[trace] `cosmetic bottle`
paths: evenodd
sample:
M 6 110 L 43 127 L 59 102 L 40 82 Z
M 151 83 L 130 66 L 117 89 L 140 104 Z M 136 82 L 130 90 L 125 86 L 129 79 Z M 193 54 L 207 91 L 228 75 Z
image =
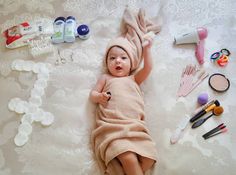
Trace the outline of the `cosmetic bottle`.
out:
M 60 43 L 64 42 L 64 34 L 65 18 L 63 17 L 59 17 L 55 19 L 53 26 L 54 29 L 54 33 L 52 37 L 52 42 L 55 43 Z
M 65 23 L 65 27 L 64 40 L 66 42 L 73 42 L 75 41 L 75 37 L 76 23 L 75 18 L 72 16 L 68 16 Z

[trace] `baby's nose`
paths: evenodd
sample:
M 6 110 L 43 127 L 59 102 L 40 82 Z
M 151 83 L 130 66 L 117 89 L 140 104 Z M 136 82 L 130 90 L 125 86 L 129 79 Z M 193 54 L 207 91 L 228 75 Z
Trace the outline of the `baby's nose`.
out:
M 120 62 L 121 61 L 121 57 L 117 57 L 116 60 L 116 62 Z

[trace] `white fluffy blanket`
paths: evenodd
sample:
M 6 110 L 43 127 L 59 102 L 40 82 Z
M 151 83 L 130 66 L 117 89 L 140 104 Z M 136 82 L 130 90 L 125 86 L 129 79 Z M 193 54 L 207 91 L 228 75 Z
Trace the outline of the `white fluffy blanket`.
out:
M 236 170 L 236 141 L 236 121 L 235 117 L 236 111 L 236 71 L 235 67 L 236 41 L 236 2 L 232 0 L 217 1 L 213 0 L 188 1 L 184 0 L 169 0 L 165 1 L 157 0 L 128 0 L 100 1 L 90 0 L 86 1 L 78 0 L 57 1 L 53 0 L 37 1 L 0 1 L 0 23 L 1 31 L 13 25 L 24 21 L 45 18 L 52 21 L 59 16 L 67 16 L 71 15 L 76 17 L 78 24 L 87 23 L 91 30 L 91 37 L 84 41 L 78 39 L 72 44 L 67 43 L 56 45 L 62 57 L 66 60 L 65 64 L 60 62 L 58 66 L 54 64 L 59 57 L 57 53 L 34 59 L 30 55 L 27 47 L 11 50 L 5 49 L 4 40 L 1 36 L 0 60 L 0 175 L 50 175 L 54 174 L 61 175 L 99 175 L 99 170 L 90 145 L 90 135 L 94 122 L 94 111 L 95 107 L 88 99 L 89 92 L 102 72 L 102 59 L 108 41 L 118 34 L 120 21 L 126 4 L 135 11 L 143 6 L 149 16 L 155 16 L 159 13 L 163 18 L 163 29 L 156 38 L 153 48 L 153 70 L 151 75 L 141 87 L 145 94 L 145 108 L 147 124 L 155 141 L 158 152 L 158 162 L 152 171 L 153 175 L 187 175 L 191 174 L 202 175 L 210 175 L 223 174 L 232 175 Z M 55 122 L 50 126 L 44 127 L 38 123 L 32 123 L 33 130 L 27 143 L 23 147 L 18 147 L 13 143 L 22 115 L 9 111 L 8 106 L 9 99 L 17 97 L 27 100 L 37 76 L 31 72 L 20 72 L 11 70 L 11 64 L 15 59 L 32 60 L 36 62 L 51 63 L 54 68 L 50 75 L 42 100 L 42 108 L 55 116 Z M 188 64 L 198 64 L 194 54 L 195 44 L 190 44 L 179 46 L 173 46 L 174 35 L 182 34 L 201 26 L 207 27 L 209 34 L 205 42 L 205 63 L 203 67 L 210 75 L 217 72 L 225 74 L 231 83 L 230 89 L 224 93 L 216 93 L 210 88 L 206 79 L 191 93 L 187 97 L 175 98 L 179 86 L 182 69 Z M 170 137 L 185 114 L 191 114 L 197 107 L 197 97 L 202 92 L 207 92 L 210 99 L 218 99 L 224 108 L 224 113 L 219 117 L 212 117 L 200 127 L 193 130 L 189 124 L 185 130 L 179 142 L 173 145 L 170 144 Z M 221 68 L 209 60 L 212 53 L 220 50 L 225 47 L 231 51 L 228 66 Z M 228 132 L 206 140 L 202 139 L 202 135 L 222 122 L 227 125 Z

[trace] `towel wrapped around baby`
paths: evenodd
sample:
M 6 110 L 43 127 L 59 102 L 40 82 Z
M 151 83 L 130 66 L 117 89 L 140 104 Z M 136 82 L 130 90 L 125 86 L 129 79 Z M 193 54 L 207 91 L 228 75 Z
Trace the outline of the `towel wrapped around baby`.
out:
M 139 156 L 147 157 L 156 161 L 156 156 L 157 156 L 155 144 L 150 136 L 145 122 L 144 105 L 143 95 L 138 85 L 134 80 L 134 76 L 132 75 L 125 77 L 118 77 L 107 80 L 103 92 L 111 92 L 111 98 L 105 107 L 99 104 L 96 110 L 96 125 L 91 137 L 94 151 L 99 164 L 104 174 L 115 175 L 124 175 L 124 172 L 120 163 L 116 157 L 122 153 L 129 151 L 136 153 Z M 160 31 L 160 26 L 152 22 L 146 18 L 143 10 L 140 10 L 138 14 L 132 12 L 127 8 L 124 13 L 121 28 L 121 36 L 112 40 L 108 45 L 105 60 L 110 48 L 114 46 L 122 47 L 128 54 L 131 60 L 131 70 L 134 71 L 138 68 L 142 60 L 142 48 L 143 36 L 150 31 L 156 33 Z

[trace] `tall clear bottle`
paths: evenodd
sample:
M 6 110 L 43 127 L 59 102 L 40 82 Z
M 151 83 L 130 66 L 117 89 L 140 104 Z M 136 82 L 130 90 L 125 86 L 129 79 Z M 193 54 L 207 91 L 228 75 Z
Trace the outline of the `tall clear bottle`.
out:
M 66 42 L 74 42 L 75 40 L 76 23 L 75 17 L 71 16 L 68 16 L 65 23 L 65 27 L 64 40 Z
M 56 18 L 53 25 L 54 31 L 54 33 L 52 37 L 52 42 L 55 43 L 60 43 L 64 42 L 64 32 L 65 22 L 65 18 L 63 17 L 60 17 Z

